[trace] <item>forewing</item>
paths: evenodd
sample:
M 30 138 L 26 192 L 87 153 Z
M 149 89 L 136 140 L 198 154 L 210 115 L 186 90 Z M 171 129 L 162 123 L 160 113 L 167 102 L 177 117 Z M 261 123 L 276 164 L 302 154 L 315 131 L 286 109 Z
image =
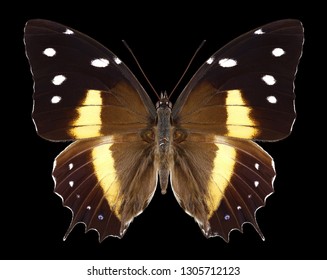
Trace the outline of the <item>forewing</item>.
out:
M 192 132 L 212 133 L 218 135 L 250 139 L 269 140 L 276 140 L 286 137 L 290 132 L 296 116 L 294 105 L 294 80 L 302 50 L 303 40 L 303 30 L 301 22 L 294 20 L 283 20 L 268 24 L 248 32 L 232 41 L 209 58 L 193 77 L 178 99 L 173 109 L 173 117 L 176 126 L 180 126 Z
M 99 43 L 87 36 L 73 29 L 54 22 L 43 20 L 31 20 L 26 23 L 24 40 L 34 82 L 34 103 L 33 118 L 39 135 L 50 140 L 57 140 L 78 139 L 130 132 L 143 128 L 155 118 L 156 111 L 152 102 L 142 87 L 124 63 L 114 54 Z

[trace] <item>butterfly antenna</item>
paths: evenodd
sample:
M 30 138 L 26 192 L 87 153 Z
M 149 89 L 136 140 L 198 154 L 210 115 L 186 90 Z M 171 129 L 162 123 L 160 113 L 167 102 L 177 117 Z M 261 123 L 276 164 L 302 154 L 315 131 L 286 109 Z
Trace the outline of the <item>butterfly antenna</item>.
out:
M 147 82 L 150 86 L 151 88 L 158 98 L 159 100 L 160 98 L 160 97 L 155 89 L 148 78 L 147 77 L 141 66 L 133 52 L 131 48 L 130 48 L 125 40 L 122 40 L 123 43 L 128 50 L 131 54 L 137 65 L 142 74 L 145 78 Z
M 203 40 L 199 46 L 194 53 L 187 66 L 180 78 L 171 92 L 169 96 L 169 98 L 170 98 L 180 83 L 184 77 L 189 68 L 193 61 L 199 51 L 203 46 L 205 44 L 206 40 Z

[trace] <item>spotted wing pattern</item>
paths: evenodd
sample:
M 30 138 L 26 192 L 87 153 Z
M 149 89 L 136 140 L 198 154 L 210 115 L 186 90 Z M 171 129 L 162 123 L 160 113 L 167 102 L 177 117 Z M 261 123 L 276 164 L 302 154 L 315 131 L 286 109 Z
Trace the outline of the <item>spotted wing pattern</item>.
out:
M 77 223 L 84 223 L 87 230 L 94 229 L 98 232 L 100 241 L 109 236 L 122 237 L 131 221 L 142 212 L 152 197 L 156 184 L 156 173 L 152 155 L 153 144 L 142 139 L 143 131 L 153 125 L 156 113 L 154 106 L 149 97 L 131 72 L 117 56 L 94 40 L 76 30 L 54 22 L 43 20 L 32 20 L 26 23 L 24 39 L 34 81 L 34 103 L 33 118 L 38 134 L 46 139 L 58 141 L 79 139 L 64 150 L 54 161 L 53 176 L 55 183 L 55 193 L 61 197 L 65 206 L 71 209 L 73 217 L 65 238 Z
M 294 105 L 294 80 L 302 50 L 303 40 L 303 28 L 301 22 L 294 20 L 282 20 L 259 27 L 235 39 L 211 56 L 196 73 L 177 100 L 172 112 L 175 128 L 186 136 L 184 142 L 176 143 L 175 162 L 172 174 L 172 184 L 176 197 L 183 209 L 196 219 L 206 237 L 221 236 L 225 241 L 229 241 L 229 233 L 234 229 L 242 231 L 244 223 L 251 223 L 263 239 L 263 236 L 255 219 L 256 210 L 265 205 L 265 200 L 273 191 L 273 183 L 275 176 L 274 161 L 265 151 L 251 140 L 262 140 L 275 141 L 286 137 L 291 131 L 296 116 Z

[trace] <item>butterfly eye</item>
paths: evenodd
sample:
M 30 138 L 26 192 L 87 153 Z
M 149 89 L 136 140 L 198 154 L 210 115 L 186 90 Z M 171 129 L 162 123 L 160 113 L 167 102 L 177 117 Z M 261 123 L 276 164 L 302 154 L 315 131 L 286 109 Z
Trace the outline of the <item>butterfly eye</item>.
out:
M 173 136 L 174 142 L 179 143 L 183 141 L 187 138 L 187 133 L 184 131 L 180 129 L 176 129 L 174 132 Z
M 158 101 L 156 104 L 156 109 L 158 109 L 160 107 L 170 107 L 168 108 L 172 109 L 172 103 L 168 100 L 164 100 L 166 101 Z
M 152 129 L 148 129 L 144 131 L 141 134 L 142 139 L 147 142 L 150 143 L 154 141 L 155 139 L 155 135 L 153 130 Z

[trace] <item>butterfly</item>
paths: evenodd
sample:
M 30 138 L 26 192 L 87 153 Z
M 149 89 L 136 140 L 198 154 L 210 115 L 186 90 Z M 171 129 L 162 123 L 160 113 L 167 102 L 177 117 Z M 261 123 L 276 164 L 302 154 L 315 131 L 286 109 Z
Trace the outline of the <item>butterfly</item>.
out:
M 296 117 L 294 102 L 294 80 L 301 54 L 304 38 L 301 21 L 288 19 L 273 22 L 248 32 L 233 40 L 208 58 L 191 79 L 173 105 L 167 93 L 163 92 L 155 105 L 129 68 L 112 52 L 93 39 L 71 28 L 51 21 L 38 19 L 28 21 L 25 27 L 24 40 L 34 82 L 34 106 L 32 115 L 37 132 L 41 137 L 53 141 L 74 141 L 55 158 L 52 175 L 55 183 L 54 192 L 61 197 L 64 205 L 72 211 L 72 220 L 64 239 L 66 238 L 77 223 L 84 223 L 87 230 L 97 230 L 100 242 L 109 236 L 123 237 L 129 225 L 149 204 L 159 182 L 163 195 L 167 190 L 169 183 L 178 202 L 185 212 L 194 218 L 206 237 L 219 236 L 228 242 L 231 231 L 235 229 L 242 232 L 244 223 L 252 224 L 260 236 L 265 240 L 256 220 L 256 211 L 265 205 L 266 198 L 274 192 L 273 183 L 276 175 L 273 159 L 255 141 L 276 141 L 289 136 Z

